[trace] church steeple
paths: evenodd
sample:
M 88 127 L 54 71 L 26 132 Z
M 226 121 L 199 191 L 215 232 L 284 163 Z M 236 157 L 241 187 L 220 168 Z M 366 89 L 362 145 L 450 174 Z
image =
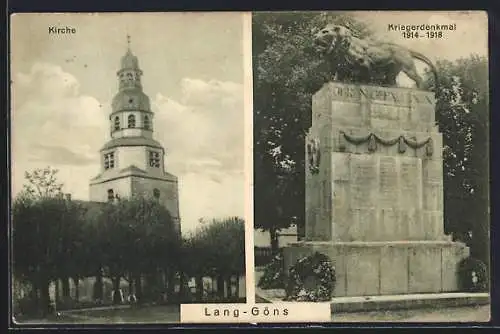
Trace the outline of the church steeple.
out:
M 127 49 L 125 54 L 121 59 L 120 64 L 120 68 L 117 72 L 117 76 L 119 81 L 119 90 L 113 99 L 112 104 L 112 112 L 110 116 L 111 128 L 111 138 L 134 137 L 152 138 L 153 126 L 152 127 L 153 114 L 151 110 L 149 97 L 143 91 L 141 77 L 143 73 L 140 68 L 138 58 L 132 52 L 130 44 L 130 36 L 127 34 Z
M 127 48 L 124 55 L 120 58 L 119 68 L 116 73 L 118 78 L 118 90 L 112 101 L 112 110 L 109 116 L 109 121 L 111 138 L 104 144 L 100 151 L 101 161 L 101 169 L 99 174 L 90 181 L 90 197 L 92 201 L 104 202 L 118 197 L 123 198 L 138 195 L 143 195 L 154 198 L 165 205 L 171 214 L 180 232 L 179 224 L 178 185 L 177 177 L 165 171 L 165 151 L 161 143 L 153 139 L 154 114 L 151 110 L 150 99 L 143 91 L 141 81 L 142 71 L 139 65 L 138 57 L 133 54 L 130 44 L 130 36 L 127 36 Z
M 143 74 L 139 66 L 138 58 L 132 53 L 130 45 L 130 37 L 131 36 L 127 35 L 127 50 L 125 55 L 121 59 L 121 67 L 117 74 L 119 78 L 119 86 L 120 90 L 124 89 L 133 88 L 142 88 L 140 78 Z

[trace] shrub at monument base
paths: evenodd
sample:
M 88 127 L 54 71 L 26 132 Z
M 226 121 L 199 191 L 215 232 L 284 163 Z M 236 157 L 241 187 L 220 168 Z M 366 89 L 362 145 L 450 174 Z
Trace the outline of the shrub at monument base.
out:
M 270 263 L 265 266 L 263 276 L 259 280 L 258 287 L 262 289 L 281 289 L 285 288 L 285 277 L 283 267 L 283 258 L 281 254 L 278 254 L 272 259 Z
M 335 268 L 331 265 L 330 260 L 327 256 L 316 251 L 314 254 L 300 259 L 290 268 L 287 280 L 286 293 L 285 301 L 308 301 L 313 302 L 326 301 L 330 301 L 333 296 L 336 281 L 335 274 Z
M 468 257 L 460 262 L 458 271 L 459 271 L 460 286 L 463 290 L 472 292 L 487 291 L 488 289 L 488 273 L 487 266 L 481 261 L 472 257 Z

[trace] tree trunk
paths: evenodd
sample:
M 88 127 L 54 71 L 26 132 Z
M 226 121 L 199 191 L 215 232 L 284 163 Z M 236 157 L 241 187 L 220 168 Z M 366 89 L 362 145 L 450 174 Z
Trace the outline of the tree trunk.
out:
M 61 280 L 57 279 L 55 280 L 54 280 L 55 298 L 56 303 L 59 303 L 61 301 L 60 290 L 60 281 Z
M 102 302 L 103 298 L 103 279 L 101 269 L 99 269 L 96 275 L 96 280 L 94 284 L 94 300 L 97 300 Z
M 158 295 L 157 282 L 158 276 L 157 278 L 158 273 L 156 272 L 152 272 L 154 273 L 149 273 L 145 275 L 145 286 L 143 289 L 143 296 L 149 301 L 155 301 Z
M 235 283 L 236 285 L 235 298 L 238 299 L 240 298 L 239 293 L 239 287 L 240 275 L 238 274 L 236 274 L 236 279 Z
M 62 280 L 62 293 L 63 301 L 67 302 L 70 298 L 70 284 L 69 277 L 63 277 Z
M 38 282 L 34 281 L 32 283 L 32 288 L 30 292 L 30 299 L 33 301 L 35 310 L 38 310 L 39 308 L 40 301 L 39 294 L 39 286 Z
M 133 281 L 133 275 L 130 274 L 128 278 L 129 292 L 128 291 L 129 296 L 133 295 L 134 293 L 133 284 L 134 286 Z
M 174 270 L 171 268 L 166 268 L 165 270 L 166 286 L 167 300 L 171 300 L 174 294 L 175 282 L 175 270 Z
M 52 313 L 50 297 L 49 292 L 49 280 L 45 279 L 40 281 L 40 305 L 39 303 L 41 313 L 45 316 L 51 313 Z
M 74 277 L 73 280 L 75 287 L 75 295 L 74 297 L 76 302 L 80 301 L 79 300 L 79 283 L 80 279 L 78 277 Z
M 112 298 L 113 300 L 113 304 L 121 304 L 122 300 L 121 301 L 120 286 L 120 279 L 121 277 L 117 276 L 119 277 L 115 277 L 112 279 L 113 289 L 113 294 Z
M 62 299 L 64 303 L 67 303 L 71 298 L 71 291 L 69 283 L 69 277 L 63 277 L 62 282 Z
M 186 280 L 185 282 L 186 277 L 185 273 L 181 272 L 180 274 L 179 283 L 180 284 L 179 289 L 180 300 L 181 302 L 185 301 L 187 295 L 186 286 Z
M 232 298 L 232 292 L 231 283 L 232 275 L 228 275 L 226 279 L 227 280 L 226 282 L 227 284 L 226 289 L 227 297 L 228 299 Z
M 203 298 L 203 281 L 202 276 L 197 276 L 196 279 L 196 298 L 198 302 L 201 302 Z
M 137 302 L 141 302 L 143 298 L 143 291 L 142 286 L 141 275 L 140 274 L 136 274 L 134 277 L 135 294 L 137 301 Z
M 217 295 L 221 300 L 224 299 L 225 291 L 224 284 L 225 280 L 223 275 L 218 275 L 217 278 Z
M 278 236 L 278 232 L 276 228 L 272 228 L 269 230 L 270 236 L 270 240 L 271 252 L 273 256 L 279 253 L 279 243 Z

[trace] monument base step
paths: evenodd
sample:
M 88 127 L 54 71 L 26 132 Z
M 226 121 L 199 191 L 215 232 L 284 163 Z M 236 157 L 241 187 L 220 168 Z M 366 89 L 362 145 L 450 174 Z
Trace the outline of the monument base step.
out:
M 355 297 L 339 297 L 332 299 L 331 306 L 332 313 L 342 313 L 363 312 L 385 310 L 393 310 L 427 308 L 441 308 L 486 305 L 490 303 L 490 297 L 488 293 L 435 293 L 431 294 L 415 294 L 397 295 L 377 296 Z
M 458 292 L 454 293 L 434 293 L 371 296 L 349 297 L 336 297 L 331 300 L 331 307 L 332 313 L 347 313 L 394 310 L 403 310 L 423 308 L 442 308 L 472 306 L 485 305 L 490 304 L 490 297 L 488 293 L 471 293 Z M 265 290 L 257 289 L 256 300 L 260 303 L 281 303 L 285 295 L 284 290 Z

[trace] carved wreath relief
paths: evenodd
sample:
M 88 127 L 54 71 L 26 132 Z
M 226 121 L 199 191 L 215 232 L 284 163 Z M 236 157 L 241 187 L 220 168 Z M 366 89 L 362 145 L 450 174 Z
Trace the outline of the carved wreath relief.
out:
M 307 150 L 309 162 L 309 168 L 311 172 L 311 173 L 315 174 L 319 172 L 320 159 L 321 155 L 319 145 L 319 139 L 311 139 L 307 145 Z

